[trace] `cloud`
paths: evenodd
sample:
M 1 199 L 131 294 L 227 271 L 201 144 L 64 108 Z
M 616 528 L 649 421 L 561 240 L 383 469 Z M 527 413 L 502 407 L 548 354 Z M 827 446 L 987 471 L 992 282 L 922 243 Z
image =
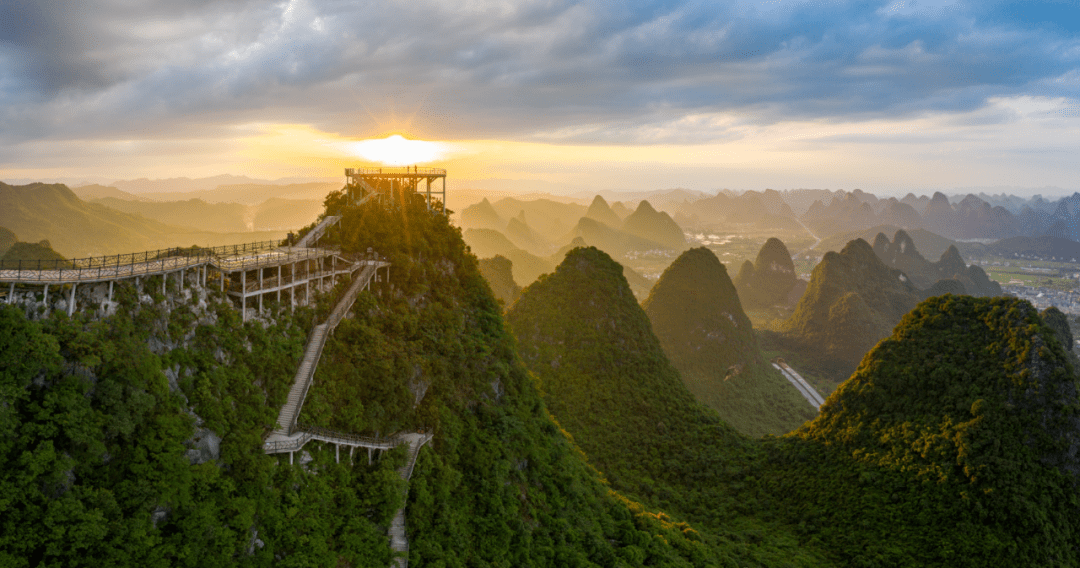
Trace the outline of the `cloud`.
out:
M 1074 30 L 1041 16 L 1019 16 L 1015 4 L 925 0 L 893 2 L 753 2 L 715 3 L 663 0 L 633 2 L 552 0 L 496 1 L 403 0 L 355 3 L 338 0 L 160 0 L 134 3 L 122 0 L 37 1 L 0 3 L 0 144 L 15 144 L 40 139 L 111 140 L 230 136 L 233 126 L 255 123 L 306 123 L 325 131 L 364 137 L 400 130 L 431 138 L 503 137 L 526 140 L 607 143 L 721 141 L 741 136 L 727 119 L 701 118 L 739 115 L 744 123 L 771 124 L 789 120 L 846 120 L 913 117 L 928 112 L 967 112 L 986 106 L 991 98 L 1036 94 L 1049 97 L 1075 94 L 1075 82 L 1054 82 L 1080 68 L 1080 43 Z M 1072 5 L 1050 2 L 1054 10 Z

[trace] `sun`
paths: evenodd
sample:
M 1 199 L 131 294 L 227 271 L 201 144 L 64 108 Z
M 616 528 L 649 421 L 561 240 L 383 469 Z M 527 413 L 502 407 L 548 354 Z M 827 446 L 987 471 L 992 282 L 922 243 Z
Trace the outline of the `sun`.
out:
M 436 142 L 408 139 L 396 134 L 382 139 L 371 139 L 353 142 L 347 144 L 349 152 L 367 160 L 393 166 L 408 165 L 432 162 L 442 158 L 446 152 L 443 144 Z

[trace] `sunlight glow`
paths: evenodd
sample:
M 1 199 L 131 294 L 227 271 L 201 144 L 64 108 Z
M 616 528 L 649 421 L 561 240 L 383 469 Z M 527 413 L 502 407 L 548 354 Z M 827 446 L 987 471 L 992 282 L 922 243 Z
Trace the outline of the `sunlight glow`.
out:
M 416 140 L 410 140 L 396 134 L 383 139 L 370 139 L 357 142 L 350 142 L 345 144 L 346 149 L 352 154 L 370 161 L 397 166 L 432 162 L 441 159 L 446 153 L 446 149 L 443 144 L 435 142 Z

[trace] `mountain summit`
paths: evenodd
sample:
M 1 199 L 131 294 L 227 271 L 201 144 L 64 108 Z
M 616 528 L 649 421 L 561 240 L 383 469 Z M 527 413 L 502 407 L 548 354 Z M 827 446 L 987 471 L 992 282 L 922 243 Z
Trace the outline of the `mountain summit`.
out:
M 687 250 L 667 268 L 643 305 L 665 353 L 679 371 L 685 384 L 699 401 L 715 409 L 725 421 L 748 435 L 782 434 L 798 426 L 816 414 L 811 406 L 762 357 L 750 322 L 743 310 L 734 286 L 724 266 L 710 249 L 703 247 Z

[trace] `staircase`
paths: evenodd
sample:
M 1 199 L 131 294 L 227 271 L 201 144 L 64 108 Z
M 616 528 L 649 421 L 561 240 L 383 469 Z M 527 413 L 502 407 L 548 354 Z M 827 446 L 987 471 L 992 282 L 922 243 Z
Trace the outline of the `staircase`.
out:
M 340 221 L 341 217 L 339 216 L 327 216 L 314 228 L 305 235 L 295 246 L 303 248 L 306 247 L 310 247 L 317 239 L 321 237 L 330 226 Z
M 405 525 L 405 502 L 395 514 L 389 532 L 391 549 L 398 554 L 392 567 L 401 568 L 407 568 L 409 547 Z M 432 439 L 432 434 L 413 433 L 408 435 L 409 450 L 406 463 L 398 472 L 402 479 L 408 482 L 411 477 L 420 448 Z M 408 497 L 408 485 L 406 485 L 405 501 Z
M 286 402 L 281 409 L 277 421 L 277 427 L 271 435 L 289 436 L 292 432 L 297 417 L 305 399 L 313 377 L 315 369 L 319 361 L 328 331 L 328 325 L 324 323 L 314 327 L 303 357 L 296 374 Z

